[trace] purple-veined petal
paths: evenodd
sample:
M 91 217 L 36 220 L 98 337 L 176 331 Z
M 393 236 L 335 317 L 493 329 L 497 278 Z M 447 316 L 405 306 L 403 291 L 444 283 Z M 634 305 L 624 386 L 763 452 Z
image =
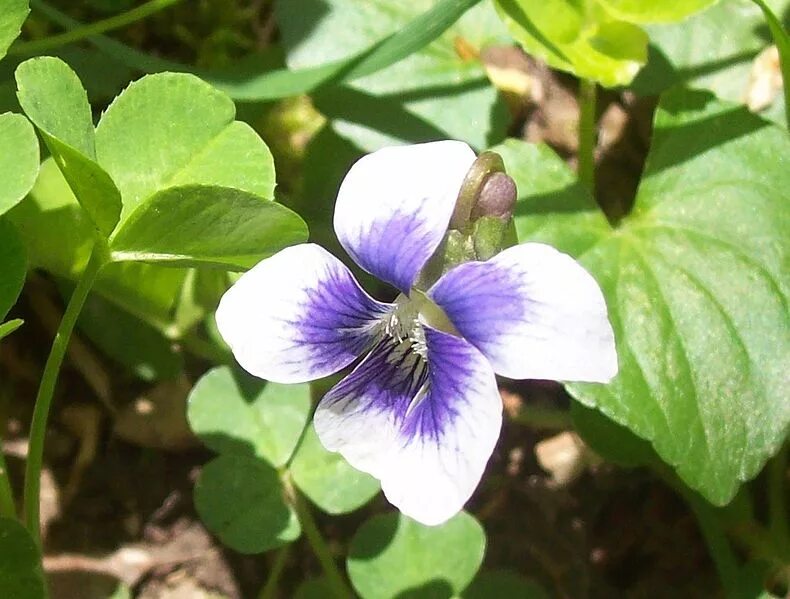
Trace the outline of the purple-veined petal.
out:
M 217 327 L 240 365 L 251 374 L 274 382 L 287 383 L 303 382 L 323 377 L 342 369 L 362 354 L 369 345 L 380 320 L 393 307 L 373 300 L 363 291 L 347 267 L 321 247 L 313 244 L 299 244 L 285 249 L 258 264 L 242 276 L 223 296 L 216 314 Z
M 507 249 L 486 262 L 471 262 L 460 265 L 446 273 L 427 293 L 444 311 L 461 335 L 480 350 L 489 359 L 496 373 L 507 377 L 597 382 L 607 382 L 617 374 L 617 358 L 613 333 L 602 292 L 593 277 L 572 258 L 547 245 L 536 243 L 527 243 Z
M 465 176 L 476 157 L 471 148 L 463 142 L 449 140 L 414 145 L 385 148 L 364 156 L 352 166 L 340 187 L 335 209 L 334 226 L 340 242 L 354 260 L 365 270 L 407 293 L 419 272 L 436 249 L 444 236 Z
M 338 451 L 355 467 L 371 474 L 381 481 L 383 491 L 388 500 L 405 514 L 424 524 L 433 525 L 442 523 L 461 510 L 478 484 L 500 433 L 502 406 L 493 371 L 480 352 L 461 338 L 425 327 L 428 368 L 413 351 L 405 353 L 396 349 L 396 343 L 387 340 L 377 346 L 351 374 L 329 391 L 315 411 L 315 428 L 324 446 L 331 451 Z

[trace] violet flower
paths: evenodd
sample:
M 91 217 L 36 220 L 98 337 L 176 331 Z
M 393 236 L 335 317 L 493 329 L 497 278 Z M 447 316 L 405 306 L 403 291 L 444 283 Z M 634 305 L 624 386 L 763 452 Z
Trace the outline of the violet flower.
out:
M 617 373 L 617 356 L 604 300 L 596 281 L 572 258 L 544 244 L 527 243 L 506 249 L 488 261 L 461 263 L 424 291 L 414 288 L 422 269 L 443 240 L 465 175 L 476 158 L 474 152 L 463 142 L 443 141 L 416 145 L 386 148 L 363 157 L 350 170 L 340 188 L 333 223 L 341 244 L 359 266 L 402 292 L 393 304 L 375 301 L 361 288 L 347 267 L 317 244 L 294 245 L 263 261 L 242 276 L 223 298 L 216 315 L 218 327 L 241 366 L 255 376 L 282 383 L 304 382 L 328 376 L 362 358 L 353 371 L 330 390 L 317 407 L 313 424 L 326 449 L 341 453 L 351 465 L 380 479 L 385 497 L 407 515 L 427 525 L 440 524 L 462 509 L 477 485 L 501 431 L 502 405 L 495 377 L 607 382 Z

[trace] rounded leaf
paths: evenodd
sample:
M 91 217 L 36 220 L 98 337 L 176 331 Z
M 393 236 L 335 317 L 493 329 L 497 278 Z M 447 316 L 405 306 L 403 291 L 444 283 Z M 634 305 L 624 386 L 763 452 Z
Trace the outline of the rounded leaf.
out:
M 24 198 L 34 185 L 39 168 L 39 150 L 38 141 L 32 126 L 23 116 L 11 113 L 0 114 L 0 216 Z
M 7 518 L 0 518 L 0 597 L 5 597 L 17 599 L 42 599 L 46 596 L 46 592 L 43 574 L 40 564 L 40 554 L 34 540 L 21 523 L 16 520 Z
M 300 533 L 300 526 L 296 515 L 284 500 L 284 490 L 275 469 L 262 460 L 240 455 L 225 455 L 217 458 L 204 467 L 195 485 L 194 498 L 197 511 L 207 528 L 219 537 L 225 545 L 242 553 L 259 553 L 282 545 L 296 539 Z
M 422 525 L 400 514 L 392 513 L 373 517 L 362 525 L 352 540 L 347 563 L 349 576 L 354 587 L 364 599 L 389 599 L 400 596 L 449 599 L 460 594 L 476 574 L 483 560 L 486 544 L 485 532 L 475 518 L 464 511 L 440 526 L 432 527 Z
M 208 447 L 221 454 L 239 454 L 259 457 L 278 467 L 284 465 L 291 456 L 309 416 L 311 405 L 309 384 L 288 385 L 266 382 L 248 375 L 240 370 L 227 367 L 217 367 L 205 374 L 195 385 L 188 399 L 188 420 L 193 431 Z
M 27 265 L 25 248 L 14 226 L 6 219 L 0 219 L 0 320 L 2 320 L 11 308 L 15 304 L 24 283 Z

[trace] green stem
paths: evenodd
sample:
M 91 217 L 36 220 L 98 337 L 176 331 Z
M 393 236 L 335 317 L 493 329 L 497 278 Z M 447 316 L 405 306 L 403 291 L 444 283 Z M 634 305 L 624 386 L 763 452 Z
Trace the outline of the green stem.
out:
M 786 486 L 788 461 L 787 460 L 788 446 L 784 446 L 774 458 L 768 463 L 768 491 L 770 522 L 770 529 L 776 546 L 784 559 L 790 559 L 790 527 L 788 523 L 788 505 L 785 492 Z
M 727 597 L 737 597 L 739 585 L 739 566 L 736 558 L 712 507 L 691 492 L 686 492 L 684 495 L 697 520 L 699 528 L 715 566 Z
M 124 13 L 110 17 L 106 19 L 77 27 L 63 33 L 42 39 L 18 43 L 10 49 L 10 53 L 20 55 L 27 55 L 40 54 L 53 48 L 83 40 L 93 36 L 124 27 L 152 15 L 177 3 L 182 0 L 149 0 L 149 2 L 134 8 Z M 40 0 L 31 0 L 31 7 L 35 10 L 47 5 Z
M 46 362 L 35 403 L 30 430 L 29 445 L 24 484 L 24 500 L 25 522 L 30 533 L 40 546 L 39 502 L 40 498 L 40 476 L 43 463 L 43 450 L 48 417 L 58 376 L 73 328 L 90 290 L 100 270 L 107 260 L 107 250 L 104 241 L 96 241 L 89 260 L 71 296 L 54 339 L 51 350 Z
M 513 422 L 536 429 L 555 430 L 567 430 L 572 428 L 572 420 L 569 412 L 557 409 L 535 407 L 527 406 L 510 420 Z
M 266 582 L 259 594 L 258 599 L 274 599 L 277 595 L 277 590 L 280 577 L 286 565 L 289 551 L 289 545 L 286 545 L 278 551 L 276 555 Z
M 12 488 L 11 488 L 4 455 L 0 448 L 0 517 L 16 518 L 16 511 Z
M 337 599 L 352 599 L 354 595 L 347 585 L 336 564 L 329 547 L 321 533 L 306 502 L 296 489 L 292 489 L 292 504 L 306 538 L 323 569 L 329 585 Z
M 596 111 L 596 82 L 581 78 L 579 86 L 579 104 L 580 108 L 579 129 L 578 164 L 578 175 L 580 182 L 584 185 L 594 194 L 595 188 L 595 150 L 597 142 Z

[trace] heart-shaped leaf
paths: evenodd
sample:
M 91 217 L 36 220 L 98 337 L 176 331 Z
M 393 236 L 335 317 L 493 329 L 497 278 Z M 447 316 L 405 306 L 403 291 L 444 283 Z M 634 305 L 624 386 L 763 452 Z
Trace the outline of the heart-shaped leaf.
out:
M 19 36 L 22 25 L 26 19 L 29 12 L 29 0 L 0 0 L 0 60 L 4 57 L 11 43 Z
M 112 179 L 96 162 L 95 135 L 87 95 L 78 77 L 64 61 L 52 57 L 37 57 L 23 63 L 16 69 L 19 102 L 26 114 L 39 130 L 48 148 L 78 200 L 100 232 L 108 237 L 117 224 L 121 211 L 121 197 Z
M 14 519 L 0 518 L 0 597 L 19 599 L 43 599 L 47 596 L 42 569 L 40 563 L 40 554 L 35 542 L 21 523 Z
M 259 553 L 295 540 L 301 533 L 298 519 L 293 511 L 284 501 L 284 490 L 275 469 L 263 460 L 248 456 L 226 454 L 215 459 L 204 467 L 195 486 L 194 496 L 196 509 L 207 528 L 219 537 L 224 544 L 241 553 Z
M 469 514 L 462 512 L 440 526 L 424 526 L 402 515 L 391 513 L 373 517 L 362 525 L 352 540 L 347 563 L 349 576 L 357 592 L 365 599 L 388 599 L 401 596 L 449 599 L 460 594 L 471 581 L 482 563 L 486 545 L 485 533 L 481 525 Z
M 39 150 L 38 141 L 31 125 L 23 116 L 10 113 L 0 114 L 0 216 L 19 202 L 31 189 L 35 181 L 39 166 Z
M 275 180 L 273 160 L 268 148 L 254 131 L 246 124 L 235 120 L 235 105 L 226 95 L 194 76 L 180 73 L 164 73 L 145 77 L 133 83 L 117 97 L 103 115 L 96 130 L 96 152 L 99 162 L 110 174 L 120 190 L 123 200 L 123 219 L 129 217 L 144 200 L 168 188 L 195 184 L 235 188 L 268 199 L 273 198 Z
M 309 384 L 287 385 L 264 382 L 238 370 L 227 367 L 219 367 L 207 372 L 195 385 L 188 399 L 188 418 L 192 430 L 208 447 L 221 454 L 235 454 L 256 456 L 278 467 L 284 465 L 290 458 L 308 419 L 311 405 Z
M 298 215 L 287 208 L 248 192 L 232 188 L 196 185 L 168 188 L 156 193 L 141 203 L 123 222 L 111 240 L 112 260 L 119 261 L 164 262 L 176 265 L 209 265 L 229 269 L 246 269 L 286 246 L 307 240 L 307 227 Z
M 313 426 L 309 425 L 291 465 L 290 470 L 294 483 L 317 505 L 326 512 L 332 514 L 340 514 L 353 511 L 364 505 L 377 494 L 380 488 L 379 482 L 368 474 L 359 471 L 350 466 L 340 454 L 328 451 L 322 446 Z
M 0 219 L 0 320 L 2 320 L 11 308 L 15 304 L 23 285 L 25 277 L 27 264 L 25 248 L 14 227 L 7 219 Z
M 615 331 L 620 372 L 609 385 L 571 384 L 568 389 L 580 402 L 597 409 L 652 443 L 661 458 L 674 467 L 683 480 L 715 504 L 728 503 L 741 482 L 753 477 L 785 440 L 790 422 L 786 375 L 790 353 L 790 314 L 787 309 L 790 292 L 790 213 L 787 209 L 787 190 L 790 186 L 790 140 L 785 132 L 740 107 L 717 101 L 707 93 L 677 90 L 663 97 L 656 118 L 653 143 L 632 215 L 583 254 L 581 260 L 603 287 Z

